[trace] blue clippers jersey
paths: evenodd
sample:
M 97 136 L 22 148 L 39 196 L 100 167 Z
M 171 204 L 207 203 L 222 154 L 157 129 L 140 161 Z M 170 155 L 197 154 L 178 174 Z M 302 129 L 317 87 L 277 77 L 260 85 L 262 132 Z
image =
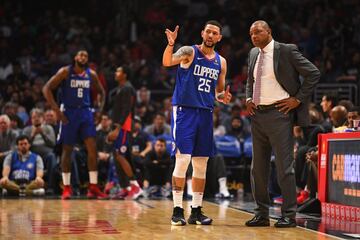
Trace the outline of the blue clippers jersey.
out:
M 91 107 L 91 95 L 90 91 L 91 79 L 90 69 L 88 67 L 82 75 L 75 73 L 73 69 L 73 66 L 69 66 L 69 75 L 66 80 L 62 82 L 61 89 L 61 100 L 65 107 L 70 107 L 68 108 L 74 107 L 78 108 L 85 107 Z
M 175 88 L 172 100 L 172 104 L 178 106 L 184 106 L 202 108 L 209 109 L 213 109 L 214 105 L 216 84 L 221 71 L 221 63 L 219 54 L 215 51 L 215 57 L 211 59 L 206 58 L 198 47 L 194 45 L 193 47 L 194 51 L 194 57 L 193 61 L 188 69 L 185 69 L 180 66 L 178 67 Z
M 21 161 L 17 152 L 15 150 L 12 154 L 11 168 L 10 177 L 11 180 L 28 180 L 26 181 L 34 180 L 36 176 L 36 163 L 37 155 L 33 153 L 30 153 L 30 155 L 28 159 L 24 162 Z

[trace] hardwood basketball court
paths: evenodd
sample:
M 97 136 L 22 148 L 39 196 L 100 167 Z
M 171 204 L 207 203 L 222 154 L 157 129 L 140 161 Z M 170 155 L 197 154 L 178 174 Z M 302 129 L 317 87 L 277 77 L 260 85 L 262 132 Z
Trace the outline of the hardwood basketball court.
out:
M 42 199 L 0 199 L 0 239 L 89 239 L 194 239 L 198 240 L 209 239 L 307 239 L 338 239 L 321 233 L 300 228 L 280 229 L 273 227 L 274 221 L 271 222 L 271 227 L 257 228 L 249 228 L 244 226 L 245 221 L 253 217 L 249 213 L 208 202 L 204 202 L 204 210 L 206 214 L 214 219 L 213 225 L 207 226 L 188 225 L 184 226 L 170 226 L 170 219 L 172 208 L 172 202 L 168 200 L 148 200 L 130 201 L 108 200 L 67 200 L 69 201 Z M 185 213 L 188 218 L 190 211 L 190 202 L 185 202 L 186 209 Z

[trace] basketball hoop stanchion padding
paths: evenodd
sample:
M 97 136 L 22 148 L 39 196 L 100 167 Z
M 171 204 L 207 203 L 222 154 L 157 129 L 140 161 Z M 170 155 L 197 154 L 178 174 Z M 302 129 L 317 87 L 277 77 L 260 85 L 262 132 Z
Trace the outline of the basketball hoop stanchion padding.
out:
M 321 208 L 322 218 L 331 218 L 339 220 L 344 220 L 352 222 L 360 222 L 360 136 L 360 132 L 350 132 L 346 133 L 339 133 L 319 134 L 318 137 L 319 148 L 318 161 L 318 171 L 319 175 L 318 182 L 318 198 L 321 203 Z

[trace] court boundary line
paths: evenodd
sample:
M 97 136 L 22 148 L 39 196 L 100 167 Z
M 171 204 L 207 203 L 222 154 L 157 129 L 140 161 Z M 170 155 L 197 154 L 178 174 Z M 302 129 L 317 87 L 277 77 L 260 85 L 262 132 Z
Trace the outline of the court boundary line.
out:
M 325 233 L 318 231 L 317 231 L 300 226 L 297 225 L 296 227 L 299 228 L 315 233 L 320 234 L 322 235 L 331 237 L 336 239 L 340 239 L 340 240 L 344 239 L 337 236 L 335 236 Z M 244 210 L 239 209 L 231 206 L 226 206 L 227 208 L 232 210 L 235 211 L 248 214 L 249 215 L 254 215 L 254 213 L 250 213 Z M 206 200 L 204 201 L 212 205 L 216 205 L 216 206 L 220 207 L 221 205 L 215 202 L 211 202 L 211 201 Z M 270 218 L 270 221 L 275 221 L 275 219 Z

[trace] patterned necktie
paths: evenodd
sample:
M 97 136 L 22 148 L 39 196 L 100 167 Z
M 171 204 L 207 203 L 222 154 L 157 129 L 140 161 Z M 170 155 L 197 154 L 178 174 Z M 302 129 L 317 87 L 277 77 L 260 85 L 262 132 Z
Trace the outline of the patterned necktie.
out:
M 257 106 L 260 102 L 261 82 L 262 70 L 263 66 L 264 52 L 262 49 L 259 54 L 259 58 L 256 75 L 253 92 L 253 101 Z

